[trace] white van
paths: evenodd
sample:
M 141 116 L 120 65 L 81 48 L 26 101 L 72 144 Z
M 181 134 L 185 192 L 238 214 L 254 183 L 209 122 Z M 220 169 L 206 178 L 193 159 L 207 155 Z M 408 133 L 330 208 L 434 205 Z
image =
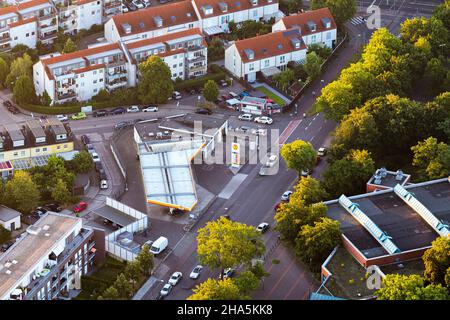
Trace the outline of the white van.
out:
M 160 236 L 157 240 L 152 243 L 150 250 L 150 252 L 154 254 L 154 255 L 158 255 L 160 253 L 165 250 L 168 244 L 168 239 L 164 237 Z

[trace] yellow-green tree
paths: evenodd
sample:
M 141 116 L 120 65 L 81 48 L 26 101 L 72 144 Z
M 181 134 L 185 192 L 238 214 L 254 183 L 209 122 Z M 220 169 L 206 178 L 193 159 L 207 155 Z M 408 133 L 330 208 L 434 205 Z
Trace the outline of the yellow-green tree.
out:
M 425 269 L 424 274 L 425 280 L 431 283 L 436 284 L 447 285 L 450 290 L 450 236 L 446 238 L 441 236 L 432 242 L 432 247 L 424 253 L 423 258 Z
M 200 263 L 208 266 L 212 269 L 220 269 L 222 275 L 225 268 L 234 267 L 244 263 L 249 264 L 253 258 L 261 256 L 265 250 L 264 244 L 261 239 L 261 234 L 252 226 L 248 226 L 238 222 L 234 222 L 222 217 L 216 221 L 209 221 L 204 228 L 199 229 L 197 238 L 198 246 L 197 250 Z
M 26 215 L 31 213 L 32 210 L 38 205 L 40 197 L 39 191 L 36 184 L 33 181 L 31 177 L 27 172 L 23 171 L 19 171 L 14 174 L 14 176 L 6 185 L 4 197 L 5 203 L 9 206 Z
M 294 141 L 283 145 L 280 152 L 287 165 L 290 169 L 294 169 L 300 172 L 303 170 L 312 170 L 315 165 L 317 155 L 311 143 L 301 140 L 296 140 Z
M 234 282 L 231 278 L 227 278 L 222 280 L 210 279 L 196 286 L 193 290 L 193 294 L 186 299 L 188 300 L 237 300 L 248 299 L 248 297 L 242 295 L 238 286 Z

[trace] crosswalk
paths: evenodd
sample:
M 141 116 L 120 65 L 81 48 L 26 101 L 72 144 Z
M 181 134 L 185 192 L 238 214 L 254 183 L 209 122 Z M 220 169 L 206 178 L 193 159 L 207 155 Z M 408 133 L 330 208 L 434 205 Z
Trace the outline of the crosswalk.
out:
M 361 16 L 357 16 L 359 17 L 355 17 L 350 20 L 350 23 L 353 25 L 357 25 L 361 24 L 365 22 L 365 19 Z

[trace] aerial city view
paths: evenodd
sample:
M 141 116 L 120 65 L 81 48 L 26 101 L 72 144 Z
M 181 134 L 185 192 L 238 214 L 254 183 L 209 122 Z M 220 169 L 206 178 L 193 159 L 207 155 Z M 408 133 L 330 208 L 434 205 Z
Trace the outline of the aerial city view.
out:
M 0 5 L 0 293 L 0 300 L 157 300 L 149 303 L 181 306 L 177 315 L 197 314 L 197 320 L 221 311 L 195 306 L 199 300 L 245 301 L 254 308 L 246 314 L 273 314 L 277 301 L 322 300 L 450 300 L 450 0 L 1 0 Z

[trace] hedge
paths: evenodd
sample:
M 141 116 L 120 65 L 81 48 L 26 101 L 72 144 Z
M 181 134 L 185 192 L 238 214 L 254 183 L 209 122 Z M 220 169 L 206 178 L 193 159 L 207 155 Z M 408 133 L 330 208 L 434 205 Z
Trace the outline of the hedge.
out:
M 174 88 L 176 91 L 189 90 L 196 88 L 203 87 L 208 80 L 220 81 L 221 80 L 225 79 L 226 76 L 224 72 L 220 72 L 222 73 L 214 73 L 200 78 L 187 80 L 177 83 L 174 84 Z

